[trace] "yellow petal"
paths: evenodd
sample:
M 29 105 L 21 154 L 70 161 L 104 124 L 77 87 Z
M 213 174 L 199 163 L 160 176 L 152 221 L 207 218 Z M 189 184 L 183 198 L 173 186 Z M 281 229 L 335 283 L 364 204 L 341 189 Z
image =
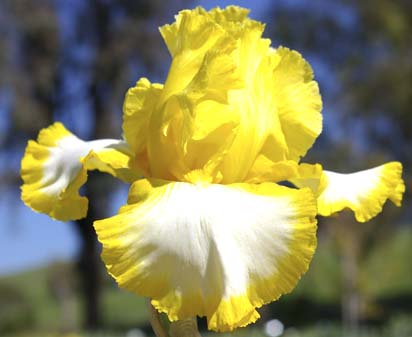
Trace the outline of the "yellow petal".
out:
M 278 162 L 297 161 L 305 154 L 321 131 L 322 123 L 320 112 L 322 106 L 318 88 L 309 65 L 298 53 L 285 48 L 271 49 L 269 39 L 261 38 L 265 25 L 247 17 L 248 10 L 235 6 L 230 6 L 224 9 L 217 8 L 208 12 L 199 7 L 193 10 L 184 10 L 177 15 L 175 23 L 161 27 L 160 31 L 172 56 L 172 63 L 164 86 L 156 88 L 145 79 L 138 82 L 137 86 L 129 91 L 125 103 L 125 135 L 142 165 L 147 176 L 169 180 L 199 181 L 228 184 L 243 181 L 261 181 L 268 173 L 268 166 L 276 168 Z M 267 161 L 262 167 L 262 160 Z
M 322 215 L 327 216 L 340 211 L 346 208 L 350 208 L 355 214 L 357 221 L 362 222 L 368 221 L 382 211 L 382 207 L 388 198 L 396 205 L 400 207 L 405 187 L 402 177 L 402 165 L 398 162 L 392 162 L 371 169 L 348 174 L 342 174 L 328 171 L 324 171 L 321 180 L 318 201 L 318 212 Z
M 142 78 L 135 84 L 137 85 L 129 89 L 126 95 L 123 107 L 123 130 L 125 139 L 130 146 L 133 152 L 136 154 L 146 151 L 146 147 L 149 133 L 149 123 L 151 115 L 155 108 L 158 99 L 162 91 L 162 84 L 151 84 L 146 78 Z
M 244 89 L 247 84 L 249 89 L 253 87 L 254 77 L 269 48 L 270 41 L 261 37 L 264 25 L 246 17 L 248 11 L 235 6 L 231 6 L 223 10 L 217 9 L 207 12 L 199 8 L 192 11 L 184 11 L 179 14 L 175 24 L 162 27 L 161 31 L 173 57 L 172 63 L 162 96 L 157 114 L 158 121 L 155 129 L 165 131 L 160 133 L 153 130 L 149 153 L 151 166 L 157 166 L 153 171 L 155 177 L 169 178 L 174 177 L 179 178 L 191 176 L 190 172 L 198 170 L 207 172 L 212 162 L 215 169 L 212 180 L 218 182 L 217 177 L 225 183 L 239 181 L 243 179 L 261 146 L 269 127 L 278 120 L 272 109 L 267 109 L 268 100 L 262 99 L 268 91 L 260 87 L 256 89 L 256 101 L 260 106 L 253 106 L 251 95 Z M 168 157 L 175 161 L 162 166 L 154 160 Z M 168 176 L 158 168 L 171 167 L 172 173 Z M 220 142 L 213 141 L 219 133 Z M 245 151 L 251 155 L 244 156 Z M 224 148 L 219 143 L 225 143 Z
M 238 127 L 237 134 L 221 166 L 223 177 L 223 183 L 231 183 L 244 180 L 252 166 L 271 134 L 275 133 L 279 135 L 275 140 L 274 148 L 280 151 L 286 151 L 286 145 L 283 138 L 280 121 L 273 100 L 272 85 L 273 79 L 270 61 L 267 57 L 270 41 L 261 37 L 263 30 L 263 25 L 255 25 L 248 29 L 240 36 L 239 43 L 240 56 L 239 65 L 241 74 L 245 84 L 243 88 L 230 91 L 229 98 L 229 104 L 239 115 L 240 122 Z
M 284 48 L 269 51 L 267 41 L 260 38 L 261 32 L 257 29 L 246 33 L 240 41 L 240 46 L 246 48 L 250 52 L 243 54 L 248 71 L 244 73 L 246 86 L 241 90 L 234 90 L 230 92 L 229 103 L 240 115 L 240 123 L 237 135 L 222 164 L 223 183 L 253 179 L 252 175 L 259 176 L 266 175 L 267 167 L 281 161 L 290 160 L 298 161 L 312 145 L 322 129 L 322 122 L 321 111 L 322 103 L 317 84 L 313 79 L 310 66 L 298 53 Z M 273 163 L 265 166 L 264 171 L 258 172 L 261 167 L 262 160 Z
M 321 112 L 322 106 L 322 102 L 317 83 L 313 79 L 313 75 L 311 67 L 302 57 L 298 52 L 281 47 L 274 51 L 274 56 L 279 58 L 278 64 L 275 68 L 273 75 L 274 81 L 273 93 L 283 132 L 288 148 L 288 159 L 298 160 L 305 155 L 308 150 L 322 131 L 322 117 Z
M 321 193 L 320 188 L 322 188 L 321 183 L 321 179 L 324 171 L 320 164 L 312 164 L 302 163 L 298 165 L 297 174 L 296 176 L 286 179 L 293 183 L 296 187 L 301 188 L 307 187 L 311 189 L 314 194 L 318 196 Z
M 22 199 L 26 205 L 36 211 L 45 213 L 55 219 L 65 221 L 77 219 L 87 216 L 88 199 L 78 194 L 80 188 L 87 180 L 87 169 L 97 169 L 107 172 L 131 182 L 138 177 L 130 168 L 131 154 L 130 150 L 124 142 L 117 140 L 103 140 L 87 142 L 83 141 L 72 134 L 60 123 L 55 123 L 49 127 L 41 130 L 37 141 L 29 141 L 21 165 L 21 173 L 23 181 L 22 190 Z
M 173 61 L 161 96 L 151 117 L 148 150 L 149 165 L 151 176 L 166 179 L 181 180 L 191 176 L 191 172 L 202 171 L 207 180 L 217 181 L 219 175 L 215 168 L 222 159 L 222 155 L 233 140 L 239 118 L 237 112 L 227 105 L 229 91 L 241 86 L 237 64 L 238 53 L 236 40 L 214 21 L 212 17 L 202 9 L 198 8 L 192 11 L 182 11 L 173 25 L 166 25 L 160 29 L 173 55 Z M 175 42 L 177 47 L 170 47 Z
M 175 23 L 165 25 L 159 28 L 159 30 L 167 46 L 172 57 L 189 50 L 193 52 L 205 53 L 219 38 L 223 32 L 219 25 L 217 25 L 206 10 L 200 7 L 198 7 L 192 10 L 182 10 L 175 18 Z
M 250 11 L 249 9 L 243 8 L 238 6 L 230 5 L 223 9 L 219 8 L 219 7 L 211 9 L 209 12 L 209 14 L 213 19 L 216 23 L 223 27 L 227 31 L 236 38 L 239 38 L 240 35 L 242 35 L 242 30 L 239 29 L 239 26 L 249 27 L 251 25 L 255 25 L 257 24 L 263 26 L 262 24 L 256 21 L 252 20 L 247 17 Z
M 134 183 L 130 190 L 128 204 L 120 209 L 119 215 L 104 220 L 96 221 L 94 225 L 103 249 L 102 257 L 110 274 L 114 277 L 120 286 L 138 294 L 152 298 L 153 305 L 161 312 L 165 312 L 172 321 L 198 315 L 207 317 L 209 329 L 225 331 L 254 322 L 260 316 L 255 309 L 292 290 L 301 276 L 307 269 L 316 245 L 316 208 L 313 196 L 309 189 L 298 190 L 267 183 L 258 185 L 236 184 L 227 186 L 215 184 L 195 184 L 154 180 L 141 180 Z
M 257 159 L 256 159 L 245 180 L 245 182 L 250 183 L 259 183 L 267 181 L 276 182 L 286 181 L 299 176 L 299 164 L 295 161 L 290 160 L 284 161 L 273 162 L 263 155 L 259 155 Z
M 203 62 L 206 53 L 214 49 L 219 50 L 223 45 L 222 36 L 226 42 L 230 40 L 230 38 L 219 25 L 218 26 L 203 8 L 199 7 L 193 10 L 182 10 L 176 17 L 176 22 L 171 25 L 165 25 L 159 29 L 168 47 L 173 59 L 165 85 L 161 101 L 163 103 L 172 95 L 181 91 L 189 85 L 198 72 Z
M 98 170 L 112 175 L 127 183 L 132 183 L 143 176 L 143 172 L 137 162 L 133 157 L 131 150 L 127 144 L 123 142 L 112 144 L 99 149 L 97 148 L 91 150 L 86 156 L 81 159 L 82 164 L 86 170 Z

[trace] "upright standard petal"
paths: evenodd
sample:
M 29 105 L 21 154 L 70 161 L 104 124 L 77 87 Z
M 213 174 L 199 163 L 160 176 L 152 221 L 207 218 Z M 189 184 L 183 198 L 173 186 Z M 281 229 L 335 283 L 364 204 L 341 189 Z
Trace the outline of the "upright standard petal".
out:
M 261 38 L 265 25 L 247 17 L 248 10 L 235 6 L 230 6 L 224 9 L 217 8 L 208 12 L 199 7 L 193 10 L 184 10 L 177 15 L 175 23 L 161 27 L 160 31 L 172 56 L 172 61 L 165 85 L 156 87 L 145 80 L 141 80 L 127 95 L 125 105 L 125 134 L 133 148 L 135 142 L 141 158 L 140 162 L 146 163 L 146 176 L 164 179 L 194 182 L 201 176 L 204 181 L 227 184 L 248 180 L 258 180 L 272 172 L 276 177 L 276 163 L 280 161 L 298 161 L 312 145 L 322 128 L 321 108 L 322 104 L 318 88 L 309 65 L 298 53 L 285 48 L 271 49 L 269 39 Z
M 103 244 L 102 257 L 110 274 L 114 277 L 120 286 L 138 294 L 152 298 L 152 303 L 159 312 L 165 312 L 172 321 L 183 319 L 197 315 L 207 317 L 209 329 L 225 331 L 252 323 L 259 317 L 256 308 L 292 290 L 301 276 L 307 269 L 316 245 L 316 204 L 310 189 L 296 190 L 270 183 L 257 185 L 245 184 L 222 185 L 212 184 L 197 184 L 148 180 L 140 180 L 131 187 L 128 204 L 121 208 L 118 216 L 94 222 L 99 241 Z
M 220 182 L 221 179 L 217 168 L 234 137 L 239 120 L 237 111 L 227 104 L 229 91 L 242 86 L 237 65 L 238 53 L 236 39 L 217 23 L 210 14 L 203 9 L 197 8 L 191 11 L 187 10 L 180 12 L 174 24 L 163 26 L 160 30 L 173 58 L 164 87 L 156 98 L 150 99 L 152 90 L 144 90 L 139 93 L 145 101 L 153 101 L 153 105 L 141 107 L 137 104 L 130 110 L 135 112 L 129 116 L 145 115 L 148 121 L 148 135 L 146 144 L 147 176 L 171 180 L 181 180 L 190 181 L 196 177 L 202 176 L 208 181 Z M 135 126 L 134 122 L 123 125 L 133 131 Z M 125 104 L 125 108 L 130 107 L 130 104 Z
M 318 214 L 325 216 L 329 216 L 346 208 L 351 209 L 355 214 L 356 220 L 360 222 L 366 222 L 381 212 L 384 204 L 389 198 L 396 206 L 400 207 L 405 187 L 402 177 L 402 165 L 398 162 L 392 162 L 370 169 L 349 174 L 343 174 L 324 170 L 319 176 L 319 170 L 310 169 L 309 165 L 302 173 L 299 179 L 292 179 L 292 182 L 299 187 L 310 187 L 318 196 Z
M 36 211 L 45 213 L 55 219 L 64 221 L 78 219 L 86 216 L 88 204 L 87 198 L 80 196 L 78 192 L 81 186 L 87 181 L 87 169 L 98 169 L 130 182 L 136 180 L 137 176 L 130 168 L 133 163 L 131 153 L 127 144 L 123 141 L 110 139 L 86 142 L 78 138 L 71 133 L 60 123 L 55 123 L 49 127 L 41 130 L 37 142 L 29 140 L 21 165 L 21 173 L 23 181 L 22 190 L 22 199 L 26 205 Z
M 150 120 L 155 112 L 156 106 L 163 89 L 163 85 L 156 83 L 152 84 L 147 78 L 141 78 L 134 87 L 130 88 L 126 95 L 123 107 L 123 131 L 126 142 L 128 143 L 136 158 L 136 163 L 145 176 L 151 176 L 151 171 L 150 164 L 148 160 L 148 141 L 150 133 Z M 157 160 L 160 166 L 165 166 L 167 158 L 158 156 Z
M 283 47 L 273 50 L 272 57 L 278 60 L 278 61 L 273 73 L 274 82 L 273 93 L 283 133 L 288 149 L 287 159 L 298 160 L 310 149 L 322 130 L 322 117 L 321 112 L 322 106 L 322 102 L 317 82 L 313 81 L 313 73 L 311 67 L 307 61 L 297 52 Z

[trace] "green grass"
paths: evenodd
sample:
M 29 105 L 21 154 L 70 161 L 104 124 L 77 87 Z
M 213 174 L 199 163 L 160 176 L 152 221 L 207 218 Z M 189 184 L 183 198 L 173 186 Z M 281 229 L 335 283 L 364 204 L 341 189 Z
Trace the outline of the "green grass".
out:
M 16 293 L 17 300 L 14 303 L 11 297 L 6 302 L 1 304 L 2 308 L 11 302 L 16 309 L 15 315 L 21 315 L 18 310 L 24 311 L 29 310 L 30 317 L 28 319 L 29 323 L 32 327 L 40 330 L 44 328 L 51 329 L 57 329 L 58 327 L 55 323 L 59 321 L 59 312 L 57 304 L 51 296 L 47 288 L 47 268 L 34 270 L 1 279 L 0 284 L 0 299 L 3 299 L 0 302 L 4 302 L 5 295 L 11 291 Z M 4 312 L 2 316 L 0 313 L 0 318 L 4 318 Z
M 53 294 L 50 284 L 56 267 L 52 267 L 33 270 L 11 276 L 0 278 L 0 336 L 3 330 L 18 330 L 24 326 L 35 331 L 58 331 L 62 326 L 62 315 L 61 308 L 57 299 Z M 112 327 L 117 330 L 123 330 L 135 326 L 139 326 L 148 322 L 148 317 L 145 299 L 122 290 L 117 287 L 113 281 L 105 281 L 103 284 L 101 312 L 105 326 Z M 79 329 L 81 324 L 82 310 L 82 304 L 78 289 L 78 283 L 75 279 L 70 286 L 72 288 L 67 301 L 73 314 L 70 326 Z M 59 270 L 64 268 L 63 278 L 73 276 L 72 265 L 58 265 Z
M 116 286 L 105 290 L 103 294 L 103 320 L 107 325 L 112 326 L 120 325 L 119 327 L 139 326 L 149 321 L 149 317 L 148 314 L 146 300 L 143 298 L 119 289 Z
M 380 328 L 362 327 L 355 333 L 345 333 L 339 325 L 327 323 L 320 323 L 304 328 L 286 328 L 281 337 L 412 337 L 412 315 L 402 315 L 394 318 L 386 325 Z M 56 334 L 49 334 L 30 332 L 24 332 L 26 333 L 8 334 L 2 335 L 2 337 L 132 337 L 137 336 L 140 334 L 124 333 L 112 333 L 108 332 L 88 333 Z M 203 332 L 202 337 L 267 337 L 264 332 L 260 329 L 253 326 L 249 328 L 238 329 L 231 333 L 221 333 Z M 152 337 L 154 336 L 145 336 Z

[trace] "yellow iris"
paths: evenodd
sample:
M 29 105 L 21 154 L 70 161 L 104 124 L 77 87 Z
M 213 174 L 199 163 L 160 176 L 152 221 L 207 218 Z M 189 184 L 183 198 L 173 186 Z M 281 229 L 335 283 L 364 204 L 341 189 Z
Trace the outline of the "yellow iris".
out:
M 264 25 L 247 17 L 249 10 L 232 6 L 223 9 L 217 8 L 208 12 L 201 8 L 179 12 L 173 24 L 161 27 L 160 31 L 173 58 L 165 84 L 153 84 L 143 77 L 128 91 L 124 104 L 124 141 L 108 140 L 85 142 L 77 138 L 58 123 L 42 131 L 37 142 L 29 142 L 22 164 L 22 199 L 33 209 L 62 220 L 75 219 L 86 215 L 87 199 L 78 195 L 78 189 L 85 182 L 87 169 L 98 169 L 132 183 L 127 204 L 121 208 L 118 215 L 94 223 L 98 237 L 103 246 L 102 257 L 109 272 L 122 287 L 149 298 L 156 309 L 167 314 L 170 320 L 179 320 L 198 315 L 207 317 L 209 329 L 223 331 L 246 325 L 258 319 L 257 308 L 291 291 L 308 267 L 316 246 L 316 214 L 329 215 L 345 208 L 353 209 L 357 220 L 365 222 L 380 212 L 385 201 L 389 199 L 399 206 L 404 192 L 401 163 L 393 162 L 368 170 L 347 175 L 326 171 L 319 165 L 301 164 L 301 160 L 322 130 L 321 97 L 310 66 L 298 52 L 281 47 L 274 49 L 270 47 L 270 40 L 262 38 Z M 287 180 L 298 188 L 287 188 L 276 183 Z

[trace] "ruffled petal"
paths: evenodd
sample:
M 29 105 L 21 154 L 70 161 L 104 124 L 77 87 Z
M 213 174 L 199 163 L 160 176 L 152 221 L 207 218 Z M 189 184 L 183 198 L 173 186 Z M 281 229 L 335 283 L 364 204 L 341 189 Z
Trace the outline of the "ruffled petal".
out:
M 327 216 L 347 208 L 351 209 L 355 214 L 356 220 L 360 222 L 366 222 L 382 211 L 382 208 L 387 199 L 391 200 L 395 205 L 400 206 L 405 187 L 402 177 L 402 165 L 398 162 L 392 162 L 371 169 L 348 174 L 342 174 L 329 171 L 323 171 L 319 187 L 318 206 L 318 211 L 320 215 Z
M 287 159 L 299 160 L 311 147 L 322 130 L 322 117 L 321 112 L 322 106 L 322 102 L 317 83 L 313 79 L 313 73 L 310 66 L 298 52 L 287 49 L 289 48 L 280 47 L 273 51 L 273 57 L 279 60 L 274 70 L 273 75 L 274 80 L 273 87 L 273 92 L 284 138 L 286 142 L 288 150 Z
M 244 182 L 251 183 L 260 183 L 268 181 L 273 182 L 278 182 L 290 180 L 299 176 L 299 164 L 295 161 L 289 160 L 274 162 L 270 160 L 266 157 L 261 154 L 255 161 L 246 178 Z
M 142 177 L 144 173 L 140 165 L 135 158 L 128 144 L 122 141 L 114 140 L 112 145 L 108 144 L 101 147 L 97 144 L 93 144 L 93 142 L 89 142 L 89 145 L 92 149 L 85 157 L 81 158 L 81 162 L 86 170 L 98 170 L 109 174 L 127 183 L 131 183 Z
M 263 135 L 258 154 L 248 171 L 246 180 L 255 182 L 262 181 L 267 178 L 277 182 L 279 172 L 288 180 L 293 177 L 298 178 L 300 174 L 297 170 L 303 169 L 297 163 L 312 145 L 322 130 L 322 118 L 321 113 L 322 103 L 317 83 L 313 79 L 312 71 L 309 64 L 297 52 L 282 47 L 269 50 L 267 57 L 262 63 L 256 76 L 258 82 L 253 86 L 261 89 L 257 92 L 262 96 L 256 96 L 254 108 L 261 106 L 258 110 L 268 113 L 272 117 L 261 124 L 268 127 Z M 289 177 L 285 176 L 287 166 L 289 169 Z M 261 95 L 266 92 L 266 97 Z M 262 106 L 262 102 L 267 104 Z
M 254 322 L 259 317 L 256 308 L 292 290 L 301 276 L 307 269 L 316 245 L 316 202 L 310 189 L 296 190 L 270 183 L 257 185 L 247 184 L 220 185 L 216 184 L 195 184 L 154 180 L 139 180 L 132 185 L 127 205 L 121 208 L 118 216 L 94 222 L 99 241 L 103 244 L 102 257 L 110 274 L 114 277 L 120 286 L 138 294 L 152 298 L 153 305 L 161 312 L 165 312 L 172 321 L 199 315 L 207 317 L 209 329 L 225 331 Z
M 274 139 L 274 150 L 282 153 L 287 152 L 286 144 L 283 137 L 280 121 L 276 109 L 276 103 L 273 99 L 273 65 L 268 56 L 270 40 L 262 38 L 263 27 L 260 23 L 250 20 L 248 29 L 242 30 L 242 25 L 237 26 L 242 32 L 239 37 L 239 71 L 244 82 L 244 86 L 237 90 L 231 90 L 229 96 L 229 104 L 239 116 L 239 123 L 236 136 L 221 165 L 223 178 L 222 182 L 226 184 L 244 180 L 271 134 L 280 135 Z M 280 155 L 275 159 L 287 159 Z
M 145 78 L 127 93 L 125 104 L 125 119 L 124 128 L 126 140 L 130 143 L 147 177 L 193 182 L 200 179 L 206 182 L 229 184 L 241 181 L 258 181 L 267 174 L 266 164 L 263 172 L 259 172 L 263 159 L 271 162 L 270 166 L 275 167 L 279 161 L 298 161 L 312 145 L 322 128 L 321 108 L 322 104 L 318 88 L 309 65 L 298 53 L 284 48 L 270 49 L 270 40 L 262 38 L 265 25 L 247 17 L 248 10 L 235 6 L 230 6 L 224 9 L 216 8 L 208 12 L 201 8 L 181 11 L 173 24 L 161 27 L 160 31 L 172 57 L 172 63 L 164 86 L 150 84 Z
M 226 34 L 223 28 L 218 25 L 203 8 L 198 7 L 192 10 L 182 10 L 176 17 L 176 22 L 170 25 L 165 25 L 159 29 L 171 54 L 173 59 L 165 85 L 163 96 L 161 102 L 164 102 L 174 94 L 184 90 L 197 74 L 208 52 L 215 49 L 218 51 L 222 47 L 226 48 L 222 42 L 232 42 L 235 40 Z
M 234 6 L 230 6 L 224 9 L 215 9 L 208 12 L 200 8 L 179 13 L 174 24 L 162 27 L 161 32 L 173 56 L 173 60 L 156 115 L 156 120 L 151 125 L 161 132 L 154 132 L 149 144 L 149 158 L 155 177 L 184 179 L 192 176 L 192 172 L 202 171 L 202 175 L 214 182 L 230 183 L 243 180 L 253 161 L 262 146 L 269 129 L 281 131 L 279 121 L 265 85 L 273 81 L 270 73 L 271 69 L 262 66 L 269 50 L 270 40 L 261 38 L 264 25 L 247 17 L 247 10 Z M 156 158 L 171 158 L 166 165 L 161 165 Z M 171 168 L 168 176 L 165 167 Z M 244 151 L 250 155 L 244 156 Z M 218 134 L 220 141 L 216 141 Z
M 301 188 L 307 187 L 311 189 L 314 194 L 318 196 L 320 193 L 321 183 L 321 179 L 324 171 L 320 164 L 314 164 L 302 163 L 298 165 L 296 175 L 286 179 L 295 185 L 296 187 Z
M 21 165 L 21 173 L 23 181 L 22 190 L 22 199 L 26 205 L 36 211 L 47 214 L 55 219 L 65 221 L 78 219 L 86 216 L 88 205 L 88 199 L 78 194 L 80 188 L 87 180 L 87 169 L 98 169 L 130 182 L 135 180 L 139 177 L 130 167 L 132 160 L 131 152 L 126 143 L 118 140 L 103 140 L 87 142 L 83 141 L 72 134 L 60 123 L 55 123 L 49 127 L 41 130 L 37 142 L 29 140 Z
M 152 114 L 150 124 L 150 134 L 148 142 L 148 153 L 150 176 L 172 180 L 184 180 L 193 178 L 193 172 L 197 172 L 196 177 L 203 176 L 207 181 L 220 182 L 221 176 L 217 169 L 234 138 L 239 121 L 238 113 L 228 103 L 229 91 L 241 87 L 242 83 L 237 65 L 238 53 L 236 40 L 217 23 L 209 13 L 199 7 L 194 10 L 180 12 L 174 24 L 165 26 L 160 29 L 173 57 L 169 73 L 160 98 L 157 102 L 156 111 Z
M 123 107 L 123 129 L 124 137 L 132 150 L 137 155 L 147 152 L 147 144 L 149 132 L 149 124 L 151 116 L 155 109 L 158 100 L 162 92 L 163 85 L 155 83 L 153 85 L 147 78 L 141 78 L 136 84 L 135 86 L 129 89 L 126 95 Z M 148 163 L 139 163 L 143 167 L 147 167 Z

